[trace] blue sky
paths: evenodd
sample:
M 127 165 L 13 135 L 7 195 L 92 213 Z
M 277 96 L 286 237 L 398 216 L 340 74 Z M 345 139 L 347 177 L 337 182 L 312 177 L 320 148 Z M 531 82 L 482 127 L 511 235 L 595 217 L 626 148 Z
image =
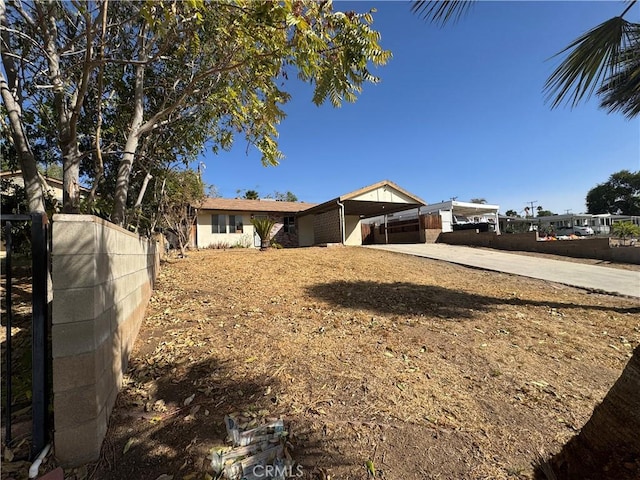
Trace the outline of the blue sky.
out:
M 363 11 L 376 7 L 374 28 L 382 33 L 381 46 L 392 51 L 393 57 L 387 65 L 374 71 L 382 79 L 378 85 L 366 85 L 357 102 L 335 109 L 328 104 L 317 108 L 311 101 L 311 88 L 294 80 L 288 88 L 293 98 L 284 108 L 288 116 L 279 126 L 279 145 L 286 157 L 277 167 L 262 167 L 259 154 L 239 139 L 231 152 L 203 155 L 206 182 L 215 185 L 222 197 L 235 197 L 238 189 L 254 189 L 262 195 L 291 191 L 302 201 L 322 202 L 387 178 L 431 204 L 455 197 L 462 201 L 480 197 L 501 206 L 501 212 L 511 209 L 519 211 L 532 202 L 556 213 L 587 211 L 584 200 L 588 190 L 621 169 L 640 170 L 640 122 L 598 109 L 595 97 L 572 110 L 564 106 L 552 111 L 544 102 L 542 87 L 559 60 L 549 59 L 581 34 L 605 20 L 621 13 L 626 5 L 621 1 L 593 2 L 476 2 L 467 16 L 458 23 L 439 28 L 410 13 L 410 2 L 362 2 L 335 2 L 335 9 Z M 626 18 L 638 21 L 639 8 Z

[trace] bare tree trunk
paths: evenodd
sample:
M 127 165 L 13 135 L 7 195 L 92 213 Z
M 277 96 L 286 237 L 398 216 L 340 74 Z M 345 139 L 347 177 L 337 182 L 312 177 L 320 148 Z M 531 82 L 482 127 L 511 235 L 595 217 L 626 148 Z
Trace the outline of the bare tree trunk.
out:
M 134 101 L 134 112 L 130 129 L 125 146 L 125 150 L 119 165 L 115 192 L 113 212 L 110 220 L 117 225 L 123 226 L 125 218 L 126 207 L 130 177 L 131 170 L 140 139 L 141 127 L 143 122 L 144 108 L 143 100 L 144 98 L 144 65 L 136 65 Z
M 134 129 L 132 128 L 127 139 L 125 147 L 125 152 L 119 164 L 114 201 L 113 214 L 112 212 L 111 221 L 116 224 L 122 226 L 124 225 L 129 185 L 131 169 L 132 169 L 135 154 L 139 141 L 137 130 L 134 134 Z
M 80 162 L 80 153 L 76 145 L 66 145 L 63 149 L 63 213 L 79 213 L 80 209 L 80 188 L 79 184 Z
M 13 58 L 5 53 L 11 53 L 2 49 L 2 60 L 8 79 L 0 71 L 0 89 L 2 98 L 8 113 L 13 143 L 16 149 L 22 173 L 30 211 L 45 211 L 44 193 L 42 180 L 37 170 L 36 160 L 28 140 L 22 117 L 22 109 L 17 71 Z M 6 27 L 6 6 L 4 0 L 0 0 L 0 24 Z M 7 31 L 3 30 L 2 34 L 5 45 L 9 45 Z
M 39 13 L 41 26 L 45 42 L 49 70 L 48 74 L 53 87 L 55 112 L 57 117 L 58 133 L 58 143 L 62 153 L 63 171 L 63 212 L 68 213 L 78 213 L 80 209 L 80 194 L 79 181 L 80 163 L 82 158 L 78 143 L 77 130 L 77 124 L 88 86 L 89 76 L 92 69 L 91 61 L 93 53 L 92 40 L 93 42 L 92 21 L 86 12 L 84 13 L 86 45 L 83 64 L 82 77 L 76 89 L 69 98 L 63 79 L 63 73 L 60 68 L 60 55 L 57 44 L 58 35 L 55 16 L 55 4 L 43 5 L 37 4 L 36 8 Z

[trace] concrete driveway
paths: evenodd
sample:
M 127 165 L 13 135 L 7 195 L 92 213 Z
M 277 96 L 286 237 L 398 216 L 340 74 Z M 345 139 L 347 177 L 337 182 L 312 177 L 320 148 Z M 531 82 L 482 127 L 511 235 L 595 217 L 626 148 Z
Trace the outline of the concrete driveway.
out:
M 393 245 L 372 245 L 367 247 L 429 258 L 467 266 L 524 276 L 597 291 L 640 298 L 640 272 L 572 262 L 521 255 L 500 251 L 442 244 L 395 244 Z

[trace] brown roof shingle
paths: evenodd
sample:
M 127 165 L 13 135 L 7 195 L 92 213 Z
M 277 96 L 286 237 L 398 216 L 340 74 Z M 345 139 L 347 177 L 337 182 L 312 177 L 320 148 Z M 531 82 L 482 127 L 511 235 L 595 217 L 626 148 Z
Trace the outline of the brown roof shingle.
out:
M 314 203 L 294 202 L 267 200 L 228 199 L 222 198 L 207 198 L 200 207 L 199 209 L 229 211 L 256 212 L 291 213 L 296 213 L 318 205 Z

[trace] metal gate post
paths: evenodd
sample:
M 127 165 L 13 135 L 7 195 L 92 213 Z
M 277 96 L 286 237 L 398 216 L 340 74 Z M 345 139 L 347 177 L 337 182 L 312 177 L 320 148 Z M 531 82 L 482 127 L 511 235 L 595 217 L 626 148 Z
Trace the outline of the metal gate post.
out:
M 6 350 L 6 381 L 5 432 L 5 443 L 8 447 L 12 441 L 11 430 L 12 398 L 12 390 L 11 386 L 12 382 L 12 309 L 12 251 L 13 245 L 11 232 L 12 222 L 7 222 L 5 226 L 6 255 L 6 286 L 5 290 L 7 315 L 6 322 L 6 342 L 5 346 Z
M 49 274 L 48 235 L 48 229 L 49 225 L 46 213 L 42 212 L 31 212 L 32 228 L 31 236 L 32 246 L 32 286 L 33 302 L 32 313 L 33 317 L 32 322 L 32 430 L 31 456 L 35 458 L 45 446 L 48 433 L 48 398 L 49 394 L 48 381 L 48 319 L 48 278 Z

